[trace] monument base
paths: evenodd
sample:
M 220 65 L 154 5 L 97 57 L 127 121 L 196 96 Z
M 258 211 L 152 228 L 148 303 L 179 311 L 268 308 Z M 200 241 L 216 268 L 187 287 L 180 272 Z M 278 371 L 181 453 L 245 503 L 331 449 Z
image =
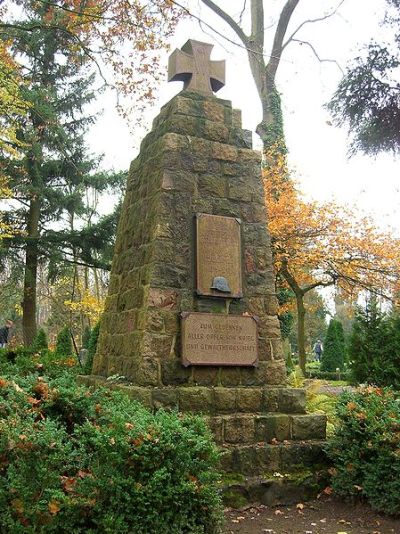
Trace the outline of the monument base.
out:
M 279 386 L 242 386 L 238 387 L 216 386 L 189 386 L 143 387 L 124 382 L 110 380 L 99 375 L 78 376 L 78 383 L 96 388 L 103 386 L 126 393 L 130 398 L 139 402 L 150 410 L 167 409 L 200 414 L 205 418 L 221 451 L 220 463 L 223 474 L 222 487 L 225 505 L 239 507 L 247 503 L 260 502 L 267 505 L 289 504 L 314 497 L 326 483 L 326 472 L 327 462 L 323 447 L 326 436 L 326 416 L 319 414 L 306 414 L 306 393 L 304 389 Z

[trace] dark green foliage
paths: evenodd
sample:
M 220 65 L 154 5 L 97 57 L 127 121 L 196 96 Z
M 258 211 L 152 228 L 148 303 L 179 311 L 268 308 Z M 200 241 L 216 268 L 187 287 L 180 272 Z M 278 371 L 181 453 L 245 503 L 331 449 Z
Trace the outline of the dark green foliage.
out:
M 326 335 L 324 345 L 321 361 L 321 371 L 335 372 L 337 368 L 343 371 L 345 360 L 345 350 L 346 352 L 343 328 L 341 322 L 334 319 L 332 319 L 329 324 Z
M 31 349 L 33 353 L 39 352 L 43 350 L 47 350 L 48 348 L 48 344 L 47 335 L 44 329 L 39 329 L 35 338 L 32 344 Z
M 56 344 L 56 348 L 55 352 L 57 356 L 62 357 L 66 357 L 71 356 L 73 352 L 72 348 L 72 344 L 71 335 L 69 327 L 65 327 L 58 333 Z
M 45 375 L 54 378 L 65 375 L 66 371 L 71 376 L 77 374 L 80 369 L 76 358 L 66 357 L 62 357 L 51 351 L 47 350 L 43 350 L 39 353 L 33 353 L 31 349 L 20 346 L 14 349 L 0 349 L 0 375 L 15 376 L 13 375 L 24 376 L 32 374 L 39 376 Z
M 400 316 L 396 313 L 389 315 L 382 314 L 375 299 L 370 299 L 364 310 L 359 308 L 356 314 L 350 339 L 349 346 L 350 367 L 355 381 L 359 383 L 369 383 L 384 386 L 393 386 L 400 389 Z
M 158 534 L 213 534 L 219 531 L 218 527 L 221 517 L 220 497 L 216 488 L 217 476 L 214 470 L 218 457 L 209 432 L 201 418 L 197 416 L 180 416 L 172 412 L 159 411 L 154 415 L 122 394 L 101 389 L 93 391 L 75 385 L 68 377 L 49 380 L 29 376 L 18 380 L 18 389 L 15 382 L 0 379 L 0 403 L 2 414 L 0 441 L 1 474 L 0 479 L 0 531 L 13 533 L 26 532 L 83 532 Z
M 392 10 L 385 19 L 385 23 L 392 26 L 397 33 L 392 44 L 379 43 L 372 41 L 359 57 L 355 59 L 340 83 L 328 107 L 332 113 L 334 119 L 339 126 L 347 122 L 353 139 L 351 146 L 351 153 L 362 152 L 376 156 L 380 152 L 390 152 L 397 153 L 400 149 L 400 103 L 399 99 L 400 85 L 398 80 L 397 71 L 400 65 L 399 55 L 400 49 L 400 35 L 398 31 L 400 19 L 400 4 L 398 0 L 386 0 Z
M 92 370 L 93 362 L 95 354 L 97 349 L 97 344 L 99 335 L 100 325 L 99 321 L 94 327 L 91 332 L 91 334 L 88 346 L 88 351 L 87 358 L 85 363 L 84 370 L 85 374 L 91 374 Z
M 82 339 L 82 348 L 84 349 L 88 349 L 91 335 L 91 331 L 92 331 L 90 326 L 86 326 L 83 332 Z
M 391 390 L 368 387 L 354 394 L 343 394 L 337 406 L 338 425 L 334 436 L 328 444 L 328 455 L 333 461 L 335 470 L 332 481 L 332 486 L 336 493 L 347 498 L 352 497 L 364 497 L 374 509 L 389 514 L 400 514 L 400 407 L 399 400 Z

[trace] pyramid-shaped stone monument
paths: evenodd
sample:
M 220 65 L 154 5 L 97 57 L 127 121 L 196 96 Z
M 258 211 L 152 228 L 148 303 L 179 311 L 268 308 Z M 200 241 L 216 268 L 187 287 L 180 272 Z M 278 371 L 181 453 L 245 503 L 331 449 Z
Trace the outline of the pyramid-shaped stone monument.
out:
M 321 442 L 325 437 L 326 417 L 305 414 L 305 390 L 286 387 L 286 373 L 279 328 L 270 241 L 267 229 L 260 153 L 252 149 L 252 133 L 242 129 L 240 111 L 232 109 L 231 102 L 216 98 L 213 93 L 223 86 L 225 77 L 224 61 L 210 61 L 212 45 L 191 40 L 170 56 L 169 81 L 184 81 L 184 89 L 164 106 L 141 145 L 140 154 L 131 165 L 113 259 L 109 288 L 92 375 L 80 378 L 81 382 L 91 385 L 112 384 L 152 409 L 167 408 L 203 413 L 223 451 L 221 462 L 225 471 L 240 475 L 241 483 L 234 487 L 248 499 L 279 503 L 285 500 L 266 474 L 277 471 L 288 472 L 295 463 L 309 467 L 321 461 Z

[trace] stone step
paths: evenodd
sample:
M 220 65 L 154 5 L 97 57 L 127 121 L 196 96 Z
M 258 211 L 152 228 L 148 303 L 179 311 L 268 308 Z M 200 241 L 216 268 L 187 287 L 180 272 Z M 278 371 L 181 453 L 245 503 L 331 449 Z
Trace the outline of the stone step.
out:
M 330 465 L 324 450 L 325 441 L 319 440 L 287 442 L 273 445 L 266 443 L 261 443 L 253 445 L 222 446 L 220 463 L 223 474 L 221 481 L 221 488 L 224 504 L 234 508 L 239 508 L 246 505 L 260 503 L 268 506 L 285 505 L 301 502 L 313 498 L 329 484 L 329 478 L 328 469 Z
M 208 417 L 207 420 L 215 439 L 218 444 L 255 444 L 261 442 L 272 443 L 276 441 L 326 439 L 326 416 L 323 414 L 296 414 L 278 413 L 258 414 L 250 413 L 236 414 L 238 413 Z
M 320 440 L 310 440 L 306 441 L 300 441 L 284 442 L 275 444 L 263 443 L 259 443 L 251 445 L 225 445 L 220 448 L 220 464 L 222 471 L 227 474 L 226 479 L 234 479 L 234 476 L 239 473 L 246 476 L 257 476 L 277 473 L 283 476 L 288 473 L 292 472 L 326 465 L 327 461 L 326 453 L 323 448 L 326 441 Z
M 306 394 L 305 389 L 295 388 L 266 386 L 262 387 L 256 386 L 224 387 L 211 386 L 141 387 L 122 382 L 112 382 L 100 376 L 78 376 L 78 382 L 90 386 L 107 386 L 125 392 L 131 398 L 140 402 L 150 409 L 157 409 L 161 408 L 174 409 L 184 412 L 202 413 L 208 415 L 217 415 L 241 413 L 270 413 L 305 414 Z
M 327 469 L 316 470 L 310 469 L 309 470 L 289 473 L 281 478 L 268 476 L 245 477 L 240 481 L 232 481 L 222 485 L 221 489 L 223 501 L 225 506 L 235 508 L 241 508 L 245 506 L 262 504 L 268 506 L 284 506 L 307 501 L 316 497 L 329 483 L 329 477 Z

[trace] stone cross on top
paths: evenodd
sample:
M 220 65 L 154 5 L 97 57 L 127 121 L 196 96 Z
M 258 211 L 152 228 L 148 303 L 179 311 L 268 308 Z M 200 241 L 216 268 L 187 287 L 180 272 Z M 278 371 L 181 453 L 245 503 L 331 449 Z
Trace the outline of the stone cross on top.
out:
M 184 44 L 181 50 L 177 49 L 173 52 L 169 58 L 168 71 L 168 81 L 183 81 L 185 90 L 197 92 L 207 95 L 211 95 L 220 89 L 225 85 L 225 61 L 211 61 L 210 56 L 213 45 L 190 39 Z

